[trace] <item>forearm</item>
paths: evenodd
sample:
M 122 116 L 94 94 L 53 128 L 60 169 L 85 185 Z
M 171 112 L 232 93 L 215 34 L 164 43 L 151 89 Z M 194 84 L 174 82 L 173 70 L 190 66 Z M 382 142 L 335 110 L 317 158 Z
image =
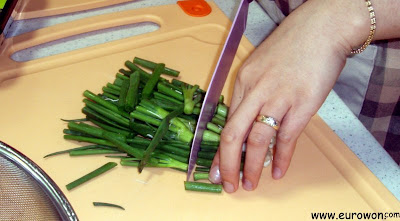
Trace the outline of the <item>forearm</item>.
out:
M 380 40 L 387 39 L 400 38 L 400 0 L 372 0 L 372 2 L 375 12 L 377 24 L 376 32 L 374 40 Z

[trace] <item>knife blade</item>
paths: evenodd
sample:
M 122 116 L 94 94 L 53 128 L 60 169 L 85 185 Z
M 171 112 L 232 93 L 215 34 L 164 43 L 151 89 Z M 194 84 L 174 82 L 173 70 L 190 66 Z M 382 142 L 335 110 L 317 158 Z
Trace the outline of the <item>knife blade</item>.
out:
M 206 124 L 212 119 L 222 91 L 240 42 L 245 30 L 246 26 L 249 4 L 253 0 L 241 0 L 227 38 L 215 69 L 204 99 L 195 132 L 190 154 L 187 176 L 187 180 L 189 181 L 195 165 L 196 163 L 198 153 L 202 139 L 203 133 L 206 128 Z

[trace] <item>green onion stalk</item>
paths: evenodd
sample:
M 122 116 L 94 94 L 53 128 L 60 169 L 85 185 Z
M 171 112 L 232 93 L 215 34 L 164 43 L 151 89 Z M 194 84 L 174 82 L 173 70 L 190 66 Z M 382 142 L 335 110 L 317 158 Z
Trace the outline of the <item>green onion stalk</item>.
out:
M 91 145 L 58 151 L 45 156 L 46 157 L 67 153 L 71 156 L 79 156 L 105 154 L 113 154 L 107 157 L 120 158 L 122 166 L 138 167 L 140 173 L 143 167 L 156 167 L 171 168 L 187 172 L 191 144 L 205 93 L 198 85 L 192 85 L 176 79 L 168 80 L 162 77 L 162 73 L 175 77 L 179 75 L 179 71 L 167 67 L 163 64 L 136 57 L 133 61 L 126 61 L 125 65 L 128 69 L 120 69 L 115 76 L 115 80 L 111 83 L 107 83 L 102 89 L 102 94 L 96 94 L 88 90 L 83 93 L 84 98 L 82 112 L 86 115 L 84 119 L 68 120 L 67 129 L 64 129 L 64 139 L 82 142 L 91 143 Z M 219 104 L 211 121 L 207 123 L 207 128 L 203 134 L 203 139 L 198 154 L 196 171 L 200 171 L 203 173 L 196 173 L 196 179 L 207 179 L 212 162 L 219 145 L 221 132 L 225 125 L 229 108 L 223 103 L 224 97 L 220 96 Z M 67 185 L 67 189 L 71 189 L 116 166 L 114 163 L 109 163 L 79 180 Z M 187 190 L 221 192 L 223 187 L 186 181 L 185 186 Z M 152 73 L 145 71 L 149 69 Z
M 131 114 L 132 117 L 145 121 L 152 124 L 158 124 L 157 127 L 161 123 L 160 119 L 161 120 L 168 116 L 169 112 L 158 106 L 156 104 L 149 100 L 143 99 L 136 108 L 136 111 L 134 115 Z M 178 134 L 178 139 L 184 142 L 188 142 L 188 143 L 192 141 L 194 135 L 193 134 L 185 125 L 180 119 L 175 117 L 175 118 L 171 119 L 170 124 L 171 122 L 170 130 Z M 144 115 L 148 115 L 149 117 L 147 118 L 146 119 Z M 158 119 L 159 123 L 156 121 L 152 119 Z M 142 113 L 143 115 L 142 115 L 138 113 Z M 140 116 L 141 118 L 138 117 Z

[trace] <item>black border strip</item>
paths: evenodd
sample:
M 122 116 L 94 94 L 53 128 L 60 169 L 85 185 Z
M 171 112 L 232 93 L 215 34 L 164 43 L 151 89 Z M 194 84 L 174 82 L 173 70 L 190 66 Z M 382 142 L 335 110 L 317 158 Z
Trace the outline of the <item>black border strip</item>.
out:
M 0 14 L 0 35 L 2 34 L 8 21 L 11 16 L 11 15 L 15 8 L 18 1 L 19 0 L 7 0 L 7 1 L 1 13 Z

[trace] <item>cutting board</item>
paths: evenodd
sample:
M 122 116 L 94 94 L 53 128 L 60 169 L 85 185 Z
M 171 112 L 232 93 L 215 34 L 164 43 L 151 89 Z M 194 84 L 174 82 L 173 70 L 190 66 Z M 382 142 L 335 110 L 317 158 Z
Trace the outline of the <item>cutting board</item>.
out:
M 43 159 L 45 154 L 82 145 L 62 138 L 62 131 L 67 125 L 59 119 L 72 119 L 84 117 L 81 111 L 84 90 L 88 89 L 94 92 L 100 92 L 103 85 L 114 80 L 115 74 L 123 65 L 125 60 L 130 60 L 136 56 L 159 62 L 164 62 L 167 66 L 181 71 L 180 80 L 196 83 L 205 88 L 210 78 L 231 23 L 214 3 L 210 3 L 213 11 L 209 16 L 198 18 L 188 16 L 176 5 L 170 5 L 104 15 L 66 23 L 24 34 L 5 41 L 0 60 L 0 139 L 24 153 L 46 171 L 64 192 L 81 220 L 242 220 L 250 218 L 254 220 L 311 220 L 311 212 L 387 212 L 400 210 L 399 202 L 318 116 L 314 116 L 299 139 L 290 168 L 282 180 L 272 180 L 270 167 L 264 170 L 257 190 L 250 192 L 240 189 L 234 194 L 217 194 L 190 192 L 184 191 L 185 174 L 174 170 L 147 168 L 139 175 L 136 168 L 118 167 L 71 191 L 65 189 L 66 184 L 109 161 L 119 161 L 101 156 L 79 157 L 59 156 Z M 158 31 L 27 62 L 15 62 L 9 58 L 14 52 L 60 38 L 90 31 L 143 21 L 152 22 L 161 25 Z M 254 48 L 247 39 L 243 38 L 223 92 L 229 100 L 234 83 L 235 73 Z M 119 204 L 125 207 L 125 211 L 112 208 L 92 207 L 93 200 Z
M 41 17 L 58 15 L 73 12 L 86 10 L 103 7 L 126 2 L 134 0 L 67 0 L 69 1 L 63 0 L 19 0 L 18 7 L 15 9 L 16 13 L 15 19 L 28 19 Z

